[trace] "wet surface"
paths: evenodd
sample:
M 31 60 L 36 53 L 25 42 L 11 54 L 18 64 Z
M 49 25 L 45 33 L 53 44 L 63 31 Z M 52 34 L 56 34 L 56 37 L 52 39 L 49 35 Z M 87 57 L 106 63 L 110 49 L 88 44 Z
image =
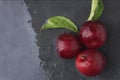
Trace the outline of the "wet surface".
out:
M 39 31 L 40 28 L 47 18 L 58 15 L 66 16 L 76 23 L 80 28 L 81 24 L 85 22 L 89 14 L 90 6 L 90 1 L 88 0 L 56 0 L 25 0 L 24 4 L 23 0 L 17 1 L 18 0 L 14 1 L 0 1 L 0 80 L 119 80 L 120 78 L 120 57 L 119 59 L 120 53 L 120 33 L 119 35 L 120 26 L 119 28 L 120 22 L 120 15 L 119 17 L 120 11 L 116 8 L 120 7 L 119 2 L 118 0 L 111 1 L 107 0 L 106 1 L 104 0 L 105 9 L 103 14 L 100 19 L 101 22 L 102 20 L 105 24 L 109 35 L 107 43 L 100 49 L 103 53 L 105 56 L 107 60 L 107 64 L 106 68 L 104 72 L 97 76 L 92 78 L 86 77 L 81 74 L 78 73 L 74 65 L 74 59 L 72 60 L 64 60 L 59 57 L 56 53 L 55 46 L 56 37 L 64 32 L 70 32 L 70 31 L 62 29 L 51 29 L 44 31 Z

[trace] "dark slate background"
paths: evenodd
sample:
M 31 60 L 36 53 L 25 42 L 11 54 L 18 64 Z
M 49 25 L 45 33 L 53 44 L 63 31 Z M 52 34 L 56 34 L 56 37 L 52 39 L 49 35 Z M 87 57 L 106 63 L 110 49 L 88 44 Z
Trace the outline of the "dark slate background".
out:
M 103 0 L 104 4 L 104 11 L 102 15 L 99 20 L 103 22 L 106 26 L 108 34 L 108 38 L 107 42 L 103 47 L 99 49 L 105 56 L 107 60 L 107 65 L 104 71 L 99 75 L 91 78 L 83 76 L 82 74 L 79 74 L 75 67 L 74 62 L 76 60 L 64 60 L 60 58 L 59 57 L 56 53 L 55 46 L 56 37 L 61 34 L 65 32 L 70 32 L 69 30 L 61 29 L 50 29 L 45 31 L 41 31 L 39 30 L 42 25 L 49 17 L 58 15 L 65 16 L 69 18 L 76 23 L 79 29 L 81 25 L 86 21 L 90 11 L 91 0 L 25 0 L 25 2 L 22 0 L 1 0 L 0 3 L 0 80 L 119 80 L 120 78 L 120 52 L 120 30 L 120 14 L 119 8 L 120 6 L 120 1 L 118 0 Z

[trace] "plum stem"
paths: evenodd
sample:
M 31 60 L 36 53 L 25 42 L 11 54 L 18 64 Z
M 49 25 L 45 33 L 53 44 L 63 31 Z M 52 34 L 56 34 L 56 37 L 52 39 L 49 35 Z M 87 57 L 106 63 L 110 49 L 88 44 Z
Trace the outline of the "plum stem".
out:
M 85 60 L 86 58 L 86 56 L 81 56 L 81 60 Z

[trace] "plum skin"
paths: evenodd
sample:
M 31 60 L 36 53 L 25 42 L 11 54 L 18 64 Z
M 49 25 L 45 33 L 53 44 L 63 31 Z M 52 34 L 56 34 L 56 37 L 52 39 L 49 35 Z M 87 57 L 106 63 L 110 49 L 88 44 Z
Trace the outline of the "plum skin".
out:
M 57 47 L 58 55 L 63 58 L 66 59 L 71 59 L 77 56 L 81 50 L 81 45 L 79 40 L 80 39 L 75 36 L 71 34 L 65 33 L 63 34 L 59 36 L 58 35 L 57 42 L 57 46 L 56 44 Z
M 80 39 L 85 46 L 89 48 L 98 48 L 104 45 L 107 39 L 107 33 L 105 27 L 102 23 L 103 22 L 97 21 L 87 21 L 89 22 L 85 22 L 82 26 L 79 33 Z
M 80 73 L 81 73 L 87 76 L 91 77 L 96 76 L 102 72 L 105 67 L 106 63 L 105 57 L 102 55 L 102 53 L 96 50 L 92 49 L 87 49 L 82 52 L 80 52 L 80 53 L 76 59 L 75 63 L 76 67 Z

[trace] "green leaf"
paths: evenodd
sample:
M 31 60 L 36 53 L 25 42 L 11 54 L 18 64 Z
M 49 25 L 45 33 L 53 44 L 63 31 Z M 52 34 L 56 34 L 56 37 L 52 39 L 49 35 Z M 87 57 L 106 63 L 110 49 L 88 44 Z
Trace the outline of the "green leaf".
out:
M 56 16 L 49 18 L 46 22 L 41 28 L 42 29 L 56 28 L 65 28 L 75 32 L 78 32 L 78 29 L 76 25 L 69 19 L 65 17 L 61 16 Z
M 88 19 L 88 21 L 91 20 L 96 20 L 100 17 L 102 13 L 104 8 L 102 0 L 92 0 L 91 10 L 90 15 Z

